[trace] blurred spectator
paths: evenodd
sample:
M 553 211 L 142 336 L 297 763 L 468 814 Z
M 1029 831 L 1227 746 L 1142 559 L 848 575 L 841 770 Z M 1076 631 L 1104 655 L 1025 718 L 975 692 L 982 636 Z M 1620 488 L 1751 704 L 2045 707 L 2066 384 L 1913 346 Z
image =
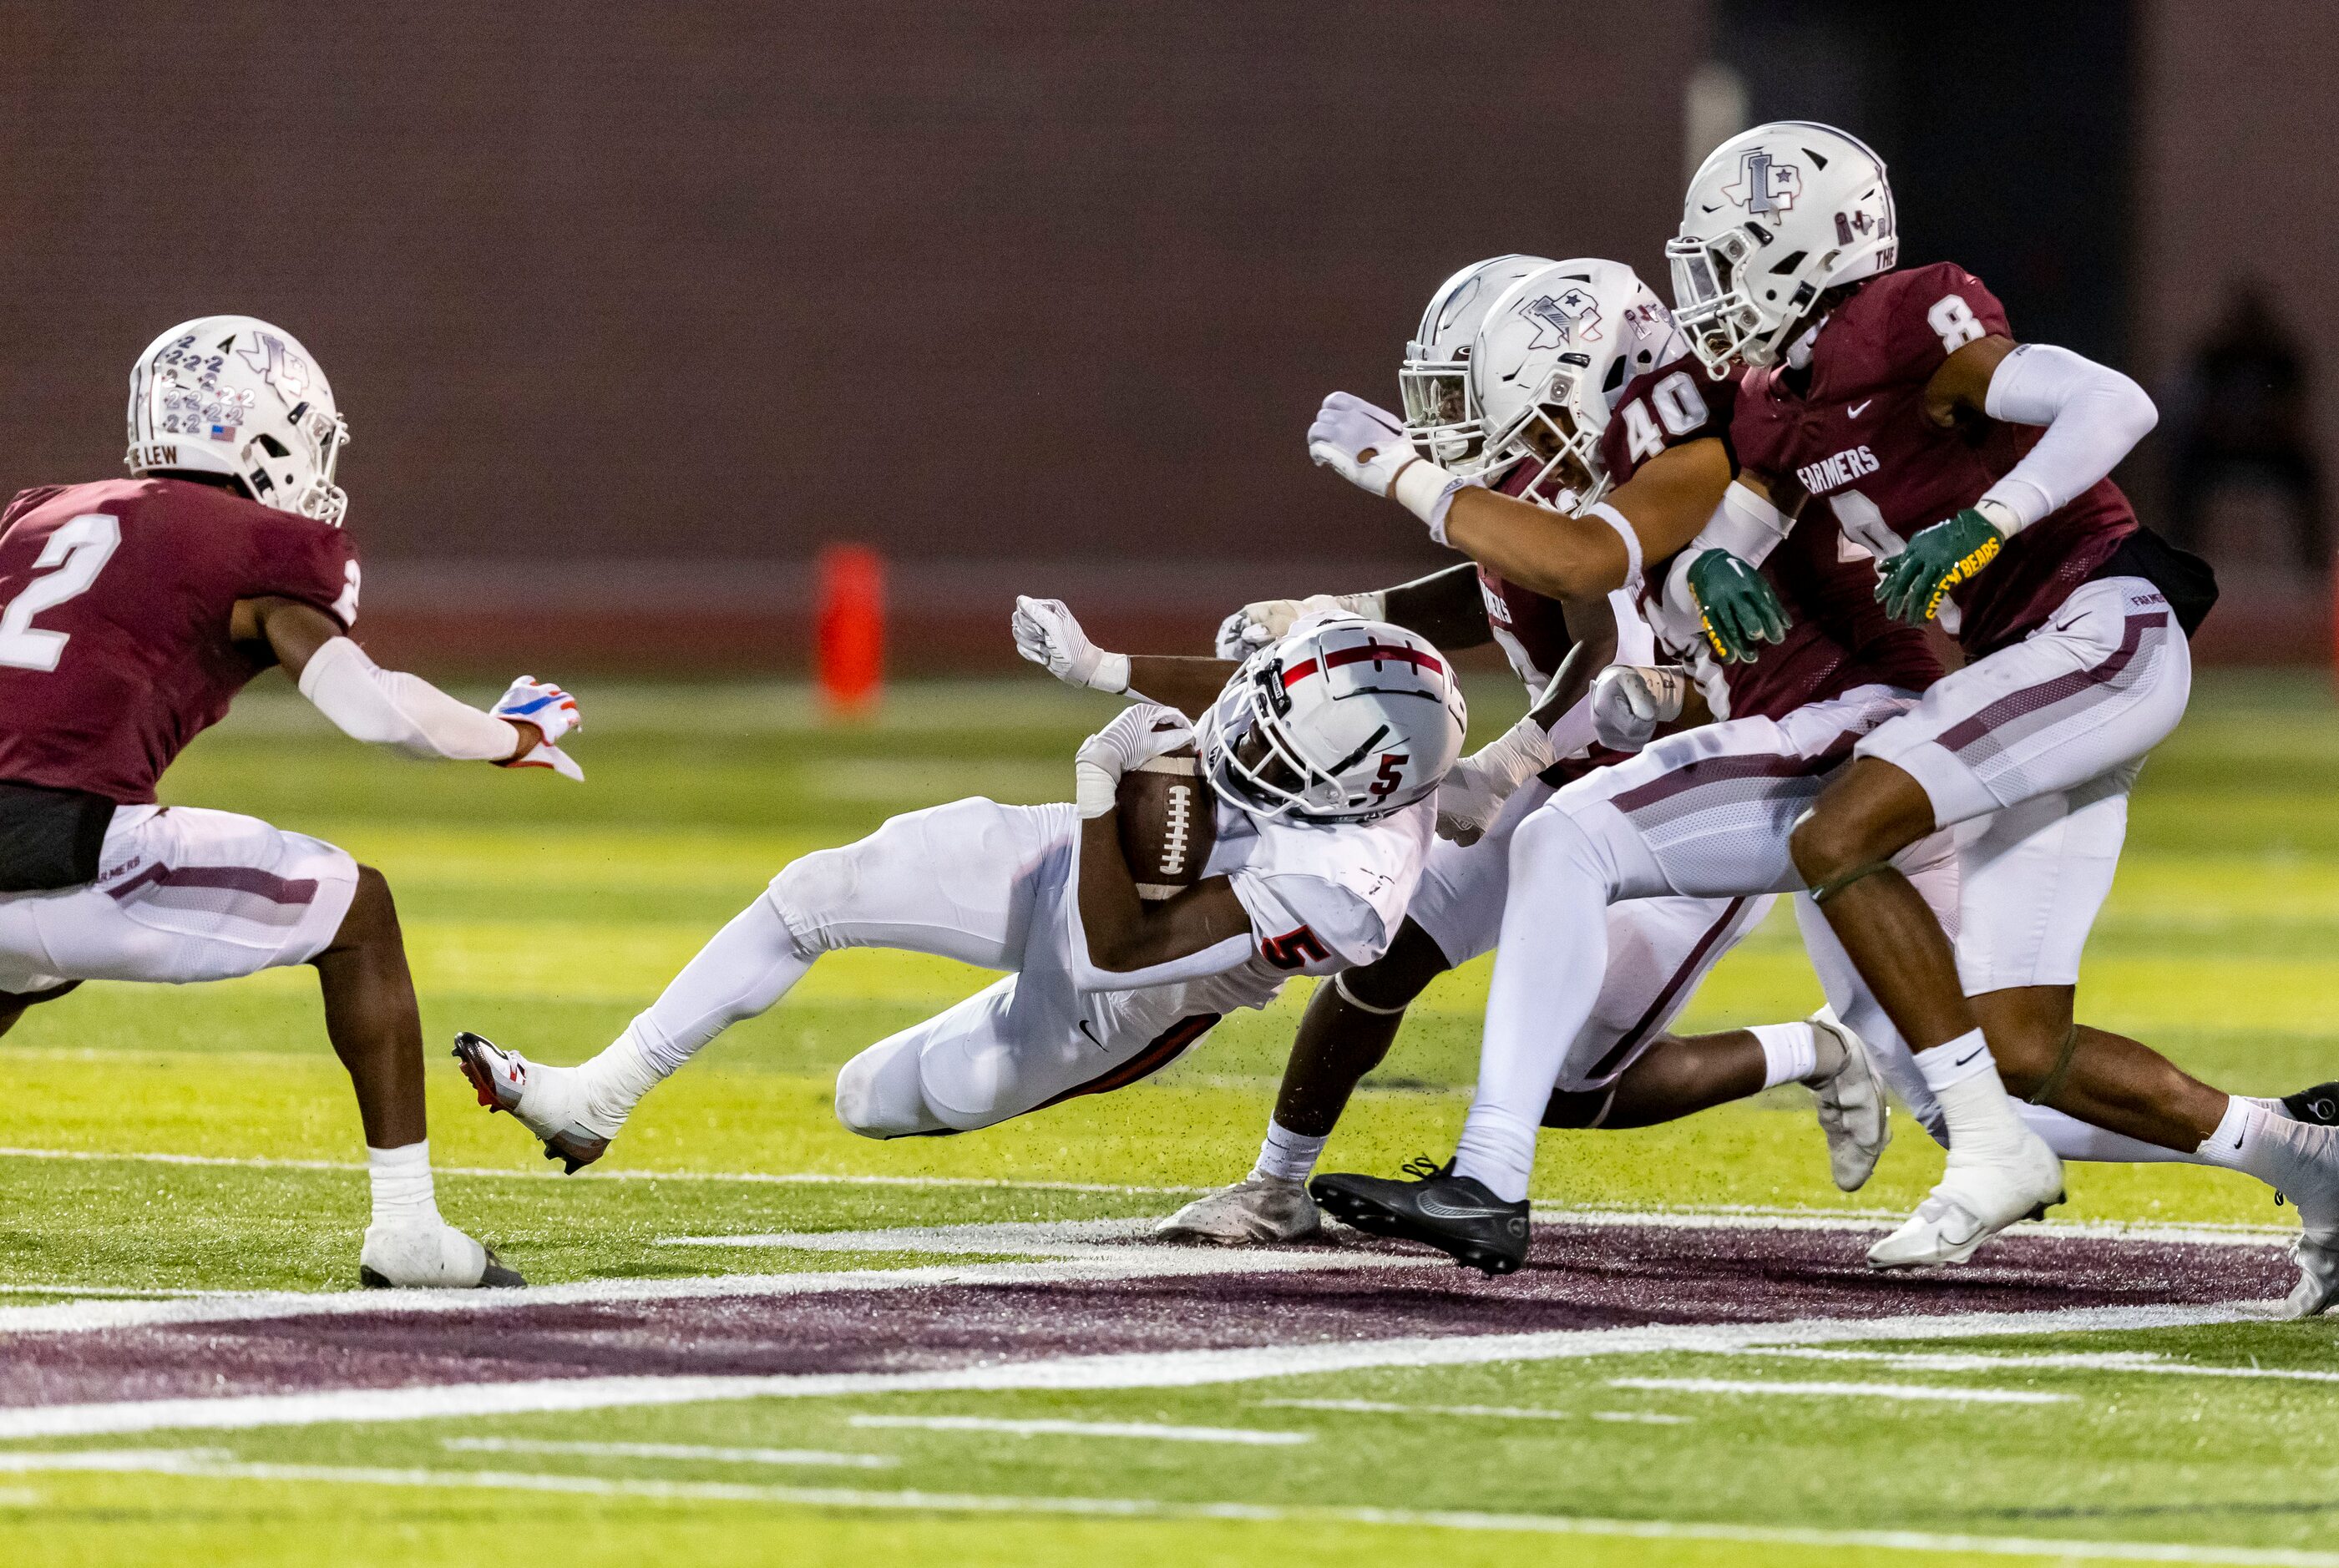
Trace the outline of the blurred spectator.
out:
M 2224 565 L 2301 566 L 2320 573 L 2327 558 L 2319 472 L 2309 444 L 2308 398 L 2310 372 L 2298 340 L 2275 311 L 2262 285 L 2253 281 L 2236 286 L 2221 319 L 2195 350 L 2186 368 L 2171 419 L 2171 524 L 2179 541 Z

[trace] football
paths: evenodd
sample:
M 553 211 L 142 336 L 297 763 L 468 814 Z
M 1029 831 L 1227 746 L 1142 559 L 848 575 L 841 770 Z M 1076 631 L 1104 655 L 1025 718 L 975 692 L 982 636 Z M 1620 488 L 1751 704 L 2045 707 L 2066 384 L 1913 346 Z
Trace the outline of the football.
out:
M 1117 794 L 1119 833 L 1122 852 L 1142 898 L 1165 899 L 1198 882 L 1215 843 L 1215 828 L 1193 745 L 1189 745 L 1140 764 L 1122 776 Z

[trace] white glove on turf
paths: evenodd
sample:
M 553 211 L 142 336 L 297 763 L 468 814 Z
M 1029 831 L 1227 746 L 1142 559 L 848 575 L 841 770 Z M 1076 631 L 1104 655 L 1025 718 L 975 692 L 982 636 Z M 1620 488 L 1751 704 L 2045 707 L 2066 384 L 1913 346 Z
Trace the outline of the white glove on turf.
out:
M 1636 751 L 1646 745 L 1661 725 L 1681 716 L 1689 687 L 1686 673 L 1679 667 L 1614 665 L 1604 669 L 1595 680 L 1589 698 L 1594 735 L 1602 745 L 1617 751 Z
M 559 739 L 582 725 L 577 700 L 558 686 L 524 675 L 517 678 L 489 711 L 492 715 L 511 722 L 533 725 L 541 732 L 544 740 L 521 755 L 498 764 L 505 767 L 547 767 L 579 783 L 585 775 L 576 760 L 558 747 Z
M 1103 652 L 1092 644 L 1071 612 L 1061 600 L 1019 596 L 1010 621 L 1018 654 L 1068 684 L 1121 695 L 1129 690 L 1130 663 L 1127 655 Z
M 1160 705 L 1140 701 L 1134 703 L 1082 744 L 1075 756 L 1075 802 L 1078 814 L 1084 820 L 1102 815 L 1115 807 L 1120 779 L 1131 768 L 1192 741 L 1191 725 L 1181 713 Z
M 1485 747 L 1459 760 L 1441 782 L 1437 794 L 1436 833 L 1465 846 L 1474 843 L 1491 827 L 1507 799 L 1525 780 L 1556 762 L 1551 737 L 1531 714 Z
M 1300 599 L 1275 599 L 1253 602 L 1229 616 L 1219 627 L 1214 645 L 1216 657 L 1240 661 L 1255 651 L 1284 637 L 1297 621 L 1308 616 L 1341 609 L 1371 619 L 1384 619 L 1385 598 L 1379 591 L 1333 596 L 1318 594 Z

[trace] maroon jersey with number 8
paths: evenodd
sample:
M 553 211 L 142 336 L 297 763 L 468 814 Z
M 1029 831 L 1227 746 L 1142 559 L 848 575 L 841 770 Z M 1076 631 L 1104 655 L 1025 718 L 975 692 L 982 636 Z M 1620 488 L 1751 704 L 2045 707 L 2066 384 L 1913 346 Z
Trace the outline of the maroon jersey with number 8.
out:
M 2002 306 L 1979 280 L 1953 264 L 1942 263 L 1870 279 L 1828 317 L 1812 343 L 1808 382 L 1799 395 L 1797 376 L 1774 368 L 1742 377 L 1731 435 L 1742 467 L 1811 496 L 1799 527 L 1828 523 L 1830 511 L 1854 551 L 1888 557 L 1913 534 L 1970 506 L 2036 444 L 2041 429 L 1986 419 L 1939 427 L 1924 410 L 1924 390 L 1949 353 L 1987 335 L 2011 336 Z M 2026 636 L 2108 558 L 2137 524 L 2125 496 L 2107 478 L 2010 540 L 1997 559 L 1954 592 L 1955 614 L 1945 605 L 1941 621 L 1974 658 Z
M 187 744 L 226 714 L 235 693 L 273 661 L 265 646 L 230 642 L 232 607 L 239 599 L 279 596 L 311 604 L 348 626 L 356 616 L 359 574 L 350 540 L 336 527 L 260 505 L 215 486 L 144 478 L 25 490 L 0 517 L 0 780 L 82 791 L 127 805 L 152 803 L 159 777 Z

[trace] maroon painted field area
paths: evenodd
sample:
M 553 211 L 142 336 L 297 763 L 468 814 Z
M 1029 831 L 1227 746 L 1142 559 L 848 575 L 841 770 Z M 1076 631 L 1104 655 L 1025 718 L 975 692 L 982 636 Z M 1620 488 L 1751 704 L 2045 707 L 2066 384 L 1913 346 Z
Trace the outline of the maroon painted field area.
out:
M 2001 1240 L 1964 1268 L 1880 1277 L 1864 1267 L 1865 1235 L 1831 1230 L 1713 1229 L 1540 1225 L 1529 1267 L 1495 1281 L 1461 1268 L 1379 1268 L 1002 1285 L 966 1285 L 591 1304 L 521 1303 L 452 1312 L 372 1312 L 0 1336 L 0 1407 L 558 1377 L 925 1371 L 1057 1356 L 1236 1347 L 1426 1336 L 2217 1302 L 2281 1297 L 2295 1275 L 2278 1248 L 2028 1235 Z

